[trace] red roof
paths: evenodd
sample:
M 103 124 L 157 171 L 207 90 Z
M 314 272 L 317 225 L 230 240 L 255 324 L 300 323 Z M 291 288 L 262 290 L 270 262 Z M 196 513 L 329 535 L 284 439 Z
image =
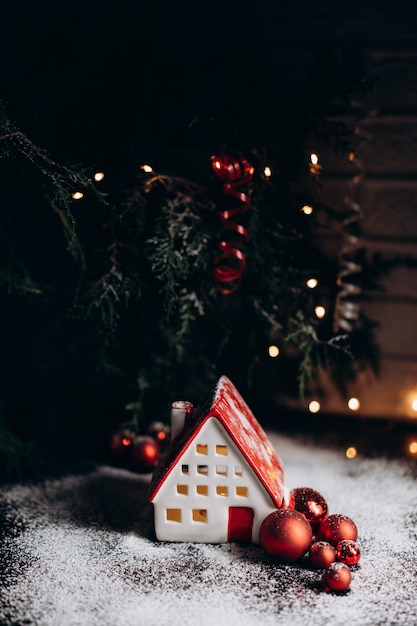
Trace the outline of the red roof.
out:
M 284 485 L 282 463 L 257 420 L 233 384 L 226 376 L 222 376 L 219 380 L 206 403 L 190 417 L 186 421 L 183 429 L 173 440 L 160 464 L 155 471 L 150 485 L 149 498 L 152 502 L 165 480 L 177 463 L 184 452 L 196 437 L 198 433 L 209 418 L 213 417 L 217 418 L 248 462 L 271 497 L 274 503 L 278 508 L 282 504 Z

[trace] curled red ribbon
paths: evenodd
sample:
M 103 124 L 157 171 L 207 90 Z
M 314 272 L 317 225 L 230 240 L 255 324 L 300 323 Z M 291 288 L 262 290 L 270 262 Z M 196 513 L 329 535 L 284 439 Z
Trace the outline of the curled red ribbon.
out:
M 248 210 L 250 206 L 250 199 L 248 195 L 237 189 L 250 182 L 253 176 L 254 169 L 244 156 L 238 153 L 228 151 L 211 157 L 212 168 L 218 177 L 223 181 L 223 192 L 240 201 L 240 205 L 221 212 L 221 222 L 239 236 L 232 239 L 220 241 L 218 245 L 220 253 L 214 260 L 214 274 L 217 288 L 224 296 L 236 291 L 240 284 L 241 277 L 246 266 L 246 260 L 245 256 L 238 246 L 247 241 L 249 236 L 248 229 L 231 218 Z

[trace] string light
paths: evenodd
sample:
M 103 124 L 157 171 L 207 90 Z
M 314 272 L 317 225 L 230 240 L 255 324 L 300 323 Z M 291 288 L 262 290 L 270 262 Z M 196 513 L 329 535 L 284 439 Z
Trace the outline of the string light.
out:
M 274 345 L 270 345 L 268 349 L 269 356 L 272 358 L 274 358 L 278 356 L 280 352 L 278 346 Z
M 94 174 L 94 180 L 97 182 L 99 182 L 104 179 L 105 176 L 103 172 L 98 172 Z
M 313 207 L 309 205 L 305 205 L 301 208 L 301 212 L 302 212 L 306 215 L 311 215 L 313 212 Z
M 308 408 L 311 413 L 317 413 L 319 412 L 321 407 L 319 402 L 315 400 L 313 400 L 309 403 Z
M 347 403 L 348 407 L 350 410 L 355 411 L 359 410 L 360 406 L 360 402 L 358 398 L 354 397 L 353 397 L 349 399 Z
M 141 166 L 141 168 L 144 172 L 148 173 L 152 173 L 154 171 L 152 167 L 150 165 L 146 164 L 145 164 Z M 220 168 L 220 165 L 219 166 Z
M 409 442 L 408 446 L 408 450 L 411 455 L 416 456 L 417 456 L 417 441 L 415 440 L 413 440 Z
M 320 305 L 318 306 L 316 306 L 314 310 L 317 317 L 317 318 L 321 319 L 325 317 L 326 313 L 326 308 Z
M 350 459 L 352 459 L 356 457 L 357 455 L 357 449 L 353 446 L 347 448 L 345 453 L 347 458 Z
M 318 284 L 318 280 L 315 278 L 311 278 L 306 281 L 306 286 L 311 289 L 314 289 Z
M 72 198 L 75 200 L 79 200 L 83 198 L 84 194 L 81 192 L 77 191 L 72 194 Z
M 265 177 L 268 178 L 272 176 L 272 172 L 269 166 L 267 166 L 264 168 L 264 172 L 263 172 Z
M 322 168 L 320 164 L 319 163 L 319 158 L 317 154 L 315 153 L 311 153 L 310 155 L 310 159 L 309 170 L 312 175 L 318 176 L 320 173 Z

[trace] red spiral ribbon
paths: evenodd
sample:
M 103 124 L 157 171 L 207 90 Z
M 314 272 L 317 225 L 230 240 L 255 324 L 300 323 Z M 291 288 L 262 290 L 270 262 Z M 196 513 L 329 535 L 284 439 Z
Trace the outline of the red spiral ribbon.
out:
M 249 234 L 248 229 L 231 218 L 248 210 L 250 206 L 250 197 L 238 188 L 250 182 L 253 176 L 254 169 L 244 156 L 238 153 L 228 151 L 211 157 L 212 168 L 223 183 L 223 192 L 240 201 L 238 206 L 221 212 L 221 223 L 238 235 L 231 239 L 220 241 L 218 245 L 220 253 L 214 260 L 214 274 L 217 288 L 223 295 L 227 295 L 237 290 L 241 281 L 241 277 L 246 266 L 246 260 L 245 256 L 239 247 L 248 240 Z

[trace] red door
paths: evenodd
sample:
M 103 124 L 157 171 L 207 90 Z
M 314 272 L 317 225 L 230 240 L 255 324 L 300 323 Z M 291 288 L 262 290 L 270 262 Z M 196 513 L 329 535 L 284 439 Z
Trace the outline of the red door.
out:
M 252 532 L 254 513 L 253 509 L 246 507 L 229 507 L 228 534 L 228 541 L 241 542 L 252 542 Z

